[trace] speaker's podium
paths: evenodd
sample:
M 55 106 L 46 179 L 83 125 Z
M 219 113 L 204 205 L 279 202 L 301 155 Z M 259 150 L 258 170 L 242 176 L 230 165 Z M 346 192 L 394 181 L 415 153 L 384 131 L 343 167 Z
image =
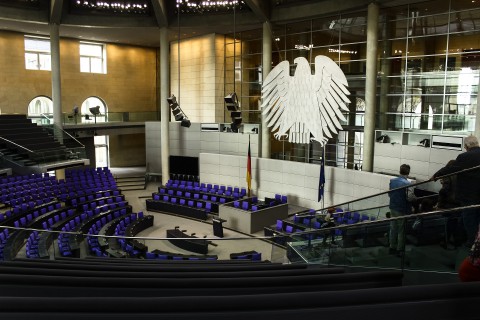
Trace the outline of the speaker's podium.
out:
M 227 220 L 219 218 L 214 218 L 212 219 L 213 225 L 213 231 L 214 235 L 221 238 L 224 236 L 223 233 L 223 222 L 226 222 Z

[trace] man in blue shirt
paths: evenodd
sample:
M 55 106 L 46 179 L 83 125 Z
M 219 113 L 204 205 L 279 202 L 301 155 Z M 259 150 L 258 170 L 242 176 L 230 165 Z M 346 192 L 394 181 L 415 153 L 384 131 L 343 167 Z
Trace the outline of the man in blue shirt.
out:
M 411 213 L 411 205 L 410 201 L 414 195 L 410 193 L 409 188 L 405 187 L 411 184 L 407 178 L 410 172 L 410 167 L 407 163 L 400 166 L 400 176 L 390 180 L 389 189 L 394 191 L 389 192 L 390 202 L 389 206 L 390 212 L 392 218 L 403 216 Z M 389 253 L 394 254 L 401 255 L 404 249 L 405 243 L 405 219 L 395 219 L 390 222 L 389 247 L 390 245 Z M 395 190 L 399 188 L 403 189 Z

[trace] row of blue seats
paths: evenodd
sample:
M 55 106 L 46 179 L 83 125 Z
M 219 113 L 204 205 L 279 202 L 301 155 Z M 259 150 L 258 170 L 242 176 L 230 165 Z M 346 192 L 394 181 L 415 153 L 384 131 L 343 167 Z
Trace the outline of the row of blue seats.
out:
M 69 217 L 73 216 L 76 212 L 76 210 L 72 208 L 71 208 L 64 211 L 63 210 L 57 214 L 54 214 L 53 217 L 48 218 L 47 221 L 42 222 L 42 228 L 45 230 L 52 230 L 52 227 L 57 223 L 61 221 L 65 220 Z M 76 218 L 80 219 L 79 217 Z
M 4 256 L 3 255 L 4 248 L 10 235 L 11 235 L 9 229 L 6 228 L 1 231 L 0 232 L 0 260 L 3 260 Z
M 10 209 L 5 211 L 4 213 L 0 214 L 0 221 L 2 221 L 7 218 L 9 218 L 14 215 L 19 215 L 20 213 L 35 209 L 35 208 L 51 202 L 55 199 L 51 198 L 46 198 L 44 199 L 39 199 L 35 201 L 30 201 L 14 207 Z
M 167 190 L 160 188 L 158 194 L 153 194 L 154 201 L 155 200 L 160 200 L 160 197 L 162 197 L 166 195 L 171 196 L 173 196 L 185 198 L 191 198 L 195 200 L 201 200 L 214 202 L 225 203 L 227 202 L 227 198 L 215 195 L 204 194 L 196 193 L 192 193 L 187 191 L 185 192 L 179 190 L 175 191 L 171 189 Z
M 84 212 L 90 209 L 94 209 L 98 206 L 104 206 L 105 204 L 109 204 L 118 203 L 124 201 L 124 197 L 119 195 L 115 196 L 100 196 L 99 198 L 91 200 L 87 200 L 81 203 L 77 203 L 76 199 L 72 199 L 71 205 L 76 207 L 81 205 L 81 210 L 82 208 Z
M 163 260 L 196 260 L 194 261 L 203 260 L 218 260 L 218 256 L 214 255 L 207 255 L 203 256 L 193 255 L 184 255 L 176 253 L 160 252 L 161 253 L 147 252 L 145 254 L 145 258 L 150 260 L 154 259 Z
M 87 220 L 92 219 L 96 216 L 100 215 L 100 213 L 115 209 L 116 207 L 112 209 L 108 206 L 96 207 L 94 211 L 89 210 L 82 213 L 79 218 L 78 216 L 73 219 L 68 221 L 68 223 L 63 226 L 61 230 L 67 232 L 71 232 L 76 231 L 77 227 L 83 225 Z M 73 254 L 72 249 L 70 245 L 70 240 L 71 234 L 61 233 L 58 238 L 58 244 L 61 256 L 72 256 Z M 126 214 L 126 209 L 122 209 L 102 217 L 96 221 L 92 224 L 92 228 L 99 228 L 107 222 L 122 215 Z
M 39 173 L 40 174 L 19 175 L 15 175 L 6 177 L 2 177 L 0 180 L 0 187 L 2 187 L 6 185 L 9 186 L 23 184 L 23 182 L 29 182 L 29 183 L 41 181 L 51 180 L 51 179 L 55 180 L 55 176 L 50 176 L 48 172 L 43 174 Z
M 29 236 L 27 239 L 26 246 L 26 257 L 29 258 L 39 258 L 39 245 L 40 235 L 38 231 L 33 231 Z
M 255 204 L 259 203 L 257 197 L 253 197 L 250 201 L 235 201 L 233 202 L 233 206 L 236 208 L 240 208 L 247 211 L 257 211 L 259 207 Z M 241 206 L 240 204 L 241 202 Z
M 67 194 L 60 195 L 59 198 L 61 201 L 65 202 L 69 200 L 71 204 L 75 206 L 81 203 L 94 200 L 98 198 L 114 196 L 120 195 L 120 191 L 113 189 L 99 189 L 100 190 L 92 189 L 88 189 L 85 191 L 79 190 L 76 192 L 70 192 Z
M 99 173 L 111 173 L 110 169 L 107 167 L 99 167 L 95 168 L 83 167 L 84 168 L 74 169 L 69 169 L 65 170 L 65 175 L 66 177 L 70 176 L 81 175 Z
M 125 230 L 128 225 L 139 218 L 143 218 L 143 212 L 136 213 L 132 213 L 126 217 L 126 209 L 125 211 L 116 211 L 113 215 L 109 214 L 96 221 L 96 223 L 91 226 L 88 232 L 91 235 L 97 235 L 100 231 L 105 225 L 113 220 L 122 216 L 125 216 L 125 217 L 120 220 L 115 228 L 115 235 L 120 236 L 125 234 Z M 102 250 L 97 237 L 87 236 L 87 242 L 91 253 L 95 254 L 98 257 L 105 257 L 109 256 Z M 123 238 L 118 240 L 124 240 Z
M 288 199 L 286 195 L 276 194 L 275 193 L 275 197 L 274 195 L 276 201 L 280 203 L 287 203 L 288 201 Z
M 204 201 L 199 199 L 198 201 L 194 200 L 187 200 L 183 198 L 171 197 L 168 195 L 163 195 L 163 197 L 160 197 L 160 195 L 154 193 L 153 200 L 168 202 L 175 204 L 178 204 L 184 206 L 192 207 L 200 209 L 204 209 L 208 212 L 211 212 L 212 208 L 212 203 L 207 201 Z
M 246 195 L 246 188 L 242 188 L 222 185 L 213 184 L 209 183 L 202 183 L 187 181 L 182 181 L 174 180 L 176 181 L 169 180 L 169 182 L 164 187 L 168 189 L 181 190 L 186 190 L 199 192 L 212 193 L 220 195 L 235 196 L 242 196 L 242 197 Z
M 53 186 L 50 188 L 31 189 L 24 191 L 0 195 L 0 202 L 3 203 L 8 204 L 12 206 L 21 204 L 29 201 L 36 200 L 50 196 L 59 198 L 66 199 L 69 195 L 74 194 L 79 190 L 86 190 L 90 192 L 98 192 L 104 190 L 111 190 L 116 189 L 116 184 L 99 184 L 97 185 L 92 185 L 88 186 L 80 185 L 76 185 L 72 187 L 65 188 L 60 186 Z
M 41 215 L 45 214 L 51 211 L 57 210 L 61 208 L 61 203 L 56 203 L 55 205 L 51 205 L 47 208 L 43 210 L 36 210 L 31 213 L 26 214 L 25 216 L 21 217 L 13 222 L 13 226 L 17 228 L 23 227 L 27 227 L 28 224 L 34 219 L 35 219 Z

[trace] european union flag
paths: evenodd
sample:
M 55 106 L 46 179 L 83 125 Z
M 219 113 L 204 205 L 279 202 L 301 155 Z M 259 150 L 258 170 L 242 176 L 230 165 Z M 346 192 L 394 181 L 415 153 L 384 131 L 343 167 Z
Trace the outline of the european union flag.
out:
M 319 188 L 318 191 L 318 202 L 320 202 L 324 194 L 325 176 L 325 167 L 324 169 L 325 162 L 324 153 L 324 149 L 322 149 L 322 154 L 320 166 Z

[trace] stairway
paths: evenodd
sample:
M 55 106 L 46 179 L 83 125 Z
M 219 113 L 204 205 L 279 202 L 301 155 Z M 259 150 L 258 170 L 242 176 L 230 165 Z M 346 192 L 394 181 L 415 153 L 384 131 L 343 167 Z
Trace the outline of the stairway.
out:
M 122 190 L 123 191 L 144 190 L 146 189 L 146 177 L 143 175 L 132 175 L 130 176 L 114 176 L 118 189 Z

